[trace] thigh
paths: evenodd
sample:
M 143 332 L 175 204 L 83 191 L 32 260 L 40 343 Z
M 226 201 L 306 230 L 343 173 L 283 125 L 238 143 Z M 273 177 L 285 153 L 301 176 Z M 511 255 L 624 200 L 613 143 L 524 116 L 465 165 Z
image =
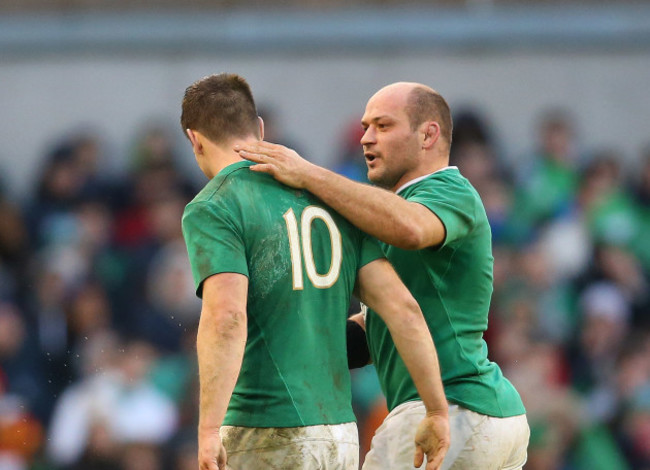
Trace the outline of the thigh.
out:
M 426 413 L 424 406 L 419 400 L 415 402 L 408 402 L 397 407 L 387 416 L 382 424 L 377 430 L 371 442 L 371 447 L 364 460 L 362 470 L 409 469 L 414 468 L 413 464 L 415 452 L 415 433 L 418 425 Z
M 526 462 L 529 431 L 525 415 L 506 418 L 498 418 L 477 414 L 465 409 L 463 413 L 469 416 L 478 415 L 477 424 L 472 430 L 465 442 L 463 448 L 448 462 L 449 466 L 443 466 L 444 469 L 455 470 L 466 470 L 480 468 L 484 470 L 514 470 L 521 469 Z M 454 439 L 452 435 L 452 446 Z
M 527 460 L 527 450 L 529 443 L 530 433 L 530 429 L 528 424 L 526 415 L 521 415 L 510 418 L 506 418 L 510 421 L 505 425 L 511 428 L 512 449 L 506 462 L 503 468 L 505 470 L 521 470 L 526 462 Z
M 358 435 L 355 423 L 346 423 L 340 425 L 326 426 L 312 426 L 292 428 L 247 428 L 226 426 L 222 427 L 223 442 L 228 454 L 228 470 L 246 470 L 260 468 L 271 470 L 305 470 L 316 469 L 323 470 L 354 469 L 358 468 Z
M 420 400 L 403 404 L 395 408 L 387 417 L 377 431 L 371 442 L 371 448 L 365 458 L 362 470 L 376 470 L 414 468 L 413 464 L 415 452 L 415 434 L 417 427 L 426 414 L 424 405 Z M 451 469 L 454 464 L 467 446 L 467 442 L 473 434 L 476 427 L 480 424 L 484 417 L 475 413 L 471 413 L 455 404 L 449 404 L 450 433 L 451 442 L 442 466 L 443 470 Z M 420 468 L 425 468 L 426 461 Z
M 528 441 L 528 427 L 524 416 L 502 419 L 489 417 L 466 409 L 452 403 L 449 407 L 450 433 L 451 442 L 442 466 L 442 470 L 484 470 L 505 468 L 514 470 L 522 466 L 526 459 L 526 449 Z M 371 448 L 365 458 L 362 470 L 377 470 L 414 468 L 413 463 L 415 448 L 414 440 L 417 427 L 426 413 L 423 403 L 418 401 L 403 404 L 393 410 L 377 430 L 371 442 Z

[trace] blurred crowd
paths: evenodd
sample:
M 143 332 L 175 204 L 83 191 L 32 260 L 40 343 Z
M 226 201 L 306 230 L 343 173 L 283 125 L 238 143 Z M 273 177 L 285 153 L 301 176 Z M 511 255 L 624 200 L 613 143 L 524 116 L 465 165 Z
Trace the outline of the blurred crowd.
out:
M 36 185 L 22 204 L 0 189 L 0 470 L 196 470 L 197 378 L 194 343 L 201 301 L 196 300 L 180 225 L 183 208 L 205 182 L 187 173 L 183 160 L 192 159 L 189 147 L 179 152 L 180 130 L 153 125 L 143 126 L 129 151 L 128 166 L 120 176 L 110 176 L 104 169 L 109 156 L 101 136 L 88 132 L 64 137 L 43 154 Z M 645 234 L 650 232 L 650 152 L 629 158 L 612 149 L 591 149 L 578 138 L 578 123 L 563 109 L 541 113 L 529 154 L 506 158 L 489 122 L 473 109 L 456 111 L 451 161 L 475 185 L 484 202 L 493 231 L 494 290 L 487 341 L 490 353 L 522 394 L 532 429 L 527 470 L 650 470 L 650 243 Z M 353 395 L 364 453 L 372 434 L 387 412 L 372 366 L 353 371 Z M 366 178 L 357 119 L 344 130 L 333 169 L 359 181 Z M 267 140 L 288 142 L 276 129 Z
M 126 176 L 108 178 L 102 166 L 104 145 L 100 136 L 89 133 L 64 137 L 46 153 L 40 166 L 40 175 L 28 202 L 22 206 L 0 197 L 0 457 L 0 469 L 196 470 L 195 436 L 197 375 L 194 354 L 194 338 L 201 304 L 195 295 L 180 224 L 183 209 L 199 188 L 180 168 L 175 134 L 161 126 L 143 128 L 132 149 Z

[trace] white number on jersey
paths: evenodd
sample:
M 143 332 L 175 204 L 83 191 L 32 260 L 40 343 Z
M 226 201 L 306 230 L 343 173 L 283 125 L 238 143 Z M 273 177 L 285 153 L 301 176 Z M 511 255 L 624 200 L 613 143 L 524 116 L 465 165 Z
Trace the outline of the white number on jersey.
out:
M 293 209 L 289 209 L 283 216 L 286 223 L 289 237 L 293 279 L 293 290 L 300 290 L 304 288 L 302 268 L 302 259 L 304 258 L 305 269 L 312 284 L 318 288 L 330 288 L 339 277 L 342 259 L 342 245 L 340 232 L 330 214 L 325 210 L 316 206 L 309 206 L 302 211 L 300 233 L 298 229 L 298 223 Z M 322 275 L 317 272 L 312 249 L 312 223 L 314 219 L 321 219 L 327 226 L 330 238 L 332 258 L 328 272 Z M 302 234 L 302 245 L 300 241 L 300 234 Z M 302 258 L 301 255 L 301 244 L 302 246 Z

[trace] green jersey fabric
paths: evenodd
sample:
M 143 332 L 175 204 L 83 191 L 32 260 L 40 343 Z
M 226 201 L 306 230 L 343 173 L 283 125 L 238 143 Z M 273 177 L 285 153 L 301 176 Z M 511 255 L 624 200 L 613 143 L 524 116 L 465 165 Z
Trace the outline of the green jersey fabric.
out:
M 447 236 L 440 247 L 409 251 L 383 244 L 387 257 L 420 305 L 436 345 L 447 400 L 479 413 L 499 417 L 506 417 L 526 413 L 517 391 L 503 375 L 497 364 L 489 361 L 483 334 L 488 325 L 488 312 L 492 289 L 493 258 L 491 248 L 491 233 L 484 207 L 477 192 L 455 167 L 450 167 L 425 177 L 416 179 L 397 193 L 407 200 L 423 204 L 438 216 L 445 225 Z M 405 365 L 399 356 L 386 326 L 376 313 L 369 309 L 366 321 L 369 347 L 389 409 L 419 397 Z
M 268 175 L 249 171 L 250 162 L 238 162 L 225 168 L 211 180 L 186 208 L 183 217 L 183 230 L 198 294 L 202 296 L 202 282 L 211 275 L 228 272 L 244 274 L 249 280 L 247 306 L 248 334 L 242 368 L 223 424 L 251 427 L 290 427 L 351 422 L 355 420 L 351 407 L 350 379 L 347 364 L 345 329 L 348 308 L 358 269 L 383 255 L 377 242 L 370 239 L 309 193 L 284 186 Z

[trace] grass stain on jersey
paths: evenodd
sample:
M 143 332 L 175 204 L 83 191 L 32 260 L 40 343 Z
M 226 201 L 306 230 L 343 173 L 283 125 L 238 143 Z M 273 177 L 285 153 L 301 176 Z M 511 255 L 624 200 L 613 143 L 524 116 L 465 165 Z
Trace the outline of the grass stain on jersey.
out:
M 273 233 L 263 238 L 258 242 L 261 248 L 251 257 L 249 267 L 251 280 L 258 298 L 263 299 L 273 290 L 277 283 L 291 276 L 291 271 L 290 258 L 282 254 L 289 249 L 286 240 L 286 234 L 282 233 Z

